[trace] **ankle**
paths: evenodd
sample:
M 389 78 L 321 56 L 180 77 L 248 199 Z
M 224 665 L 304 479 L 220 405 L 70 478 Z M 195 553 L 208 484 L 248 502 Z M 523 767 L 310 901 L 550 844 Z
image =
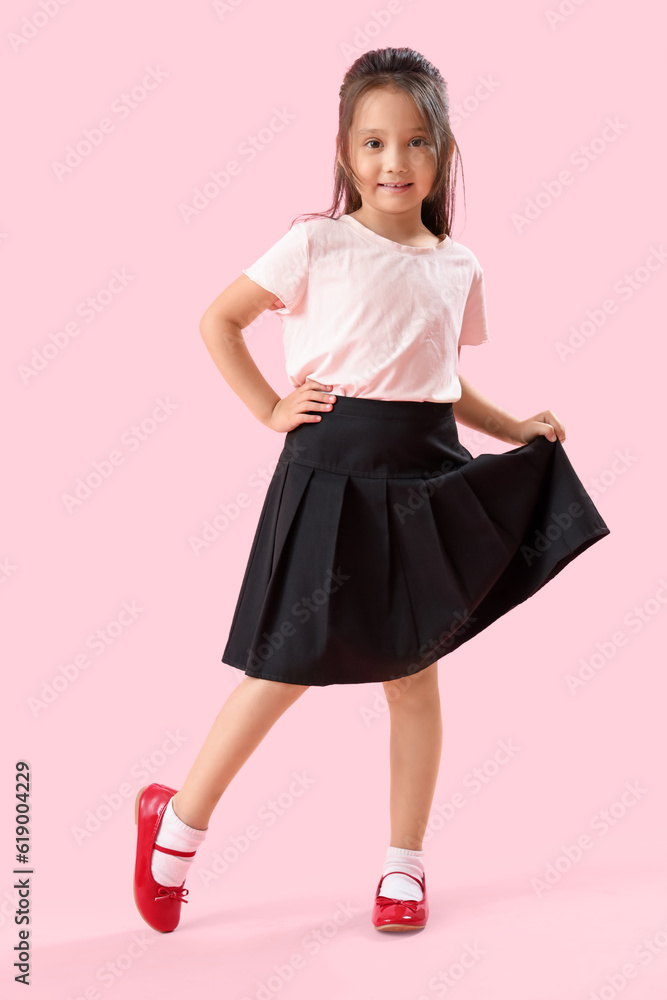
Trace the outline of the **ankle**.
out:
M 419 852 L 423 851 L 423 841 L 414 837 L 403 837 L 399 836 L 395 837 L 392 836 L 390 842 L 392 847 L 403 850 L 415 851 Z
M 424 851 L 398 847 L 392 844 L 388 847 L 384 865 L 381 895 L 405 900 L 409 899 L 418 900 L 423 899 Z
M 182 796 L 182 790 L 174 795 L 171 800 L 173 809 L 176 816 L 180 821 L 189 827 L 201 831 L 207 831 L 210 817 L 210 813 L 205 812 L 200 808 L 193 808 L 186 797 Z M 182 801 L 184 797 L 186 801 Z
M 165 807 L 156 835 L 151 860 L 151 874 L 157 883 L 164 886 L 180 886 L 186 878 L 198 849 L 206 838 L 206 830 L 191 827 L 180 818 L 173 807 L 173 796 Z

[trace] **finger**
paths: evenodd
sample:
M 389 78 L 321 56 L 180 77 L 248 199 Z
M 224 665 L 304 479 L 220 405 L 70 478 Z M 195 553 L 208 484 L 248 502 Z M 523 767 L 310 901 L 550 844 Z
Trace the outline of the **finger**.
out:
M 336 402 L 336 396 L 322 391 L 310 388 L 306 390 L 303 394 L 297 405 L 315 409 L 318 404 L 321 408 L 322 403 L 327 404 L 326 408 L 330 408 L 330 405 Z
M 553 411 L 547 409 L 542 416 L 542 421 L 552 426 L 556 434 L 561 440 L 565 440 L 565 429 L 563 425 L 553 412 Z
M 557 436 L 561 441 L 565 441 L 565 429 L 561 422 L 556 418 L 552 416 L 547 422 L 552 426 Z
M 306 399 L 301 402 L 301 406 L 308 410 L 318 409 L 321 410 L 329 410 L 332 408 L 333 404 L 329 402 L 320 402 L 314 399 Z M 303 410 L 299 412 L 304 412 Z
M 551 410 L 545 410 L 542 414 L 535 418 L 541 423 L 552 429 L 543 432 L 543 436 L 546 436 L 548 440 L 555 442 L 556 438 L 560 439 L 561 441 L 565 441 L 565 430 L 562 424 Z

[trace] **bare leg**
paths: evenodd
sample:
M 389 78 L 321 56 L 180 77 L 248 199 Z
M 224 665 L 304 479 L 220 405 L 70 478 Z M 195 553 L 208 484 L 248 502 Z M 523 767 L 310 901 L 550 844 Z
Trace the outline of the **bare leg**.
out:
M 391 845 L 410 850 L 422 850 L 423 838 L 430 814 L 442 752 L 442 721 L 438 682 L 438 660 L 428 667 L 413 675 L 393 681 L 383 682 L 389 706 L 391 723 L 390 746 L 391 785 L 390 790 Z
M 307 686 L 296 685 L 246 676 L 228 697 L 217 717 L 184 783 L 172 800 L 175 813 L 186 824 L 200 830 L 207 829 L 210 817 L 225 789 L 280 716 L 307 690 Z

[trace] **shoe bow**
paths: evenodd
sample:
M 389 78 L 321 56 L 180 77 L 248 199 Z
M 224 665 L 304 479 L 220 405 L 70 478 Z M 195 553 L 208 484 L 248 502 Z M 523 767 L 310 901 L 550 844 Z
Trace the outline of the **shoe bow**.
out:
M 182 902 L 188 903 L 188 900 L 183 897 L 188 894 L 189 890 L 183 887 L 175 887 L 171 888 L 162 886 L 158 888 L 158 893 L 155 897 L 156 901 L 160 899 L 174 898 L 178 899 Z
M 415 912 L 418 906 L 423 903 L 423 899 L 418 901 L 416 900 L 406 900 L 379 896 L 381 897 L 377 897 L 377 902 L 381 910 L 387 906 L 398 904 L 405 907 L 413 912 Z

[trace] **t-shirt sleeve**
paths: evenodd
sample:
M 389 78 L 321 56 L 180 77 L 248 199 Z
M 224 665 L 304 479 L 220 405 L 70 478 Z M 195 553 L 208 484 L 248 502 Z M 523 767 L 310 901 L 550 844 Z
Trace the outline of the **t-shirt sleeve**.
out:
M 465 304 L 458 344 L 478 345 L 490 341 L 487 320 L 483 270 L 475 260 L 475 271 Z
M 293 225 L 287 233 L 257 260 L 243 271 L 249 278 L 277 296 L 285 306 L 274 311 L 280 314 L 289 314 L 297 308 L 303 298 L 307 286 L 309 264 L 307 231 L 304 223 L 298 223 Z

